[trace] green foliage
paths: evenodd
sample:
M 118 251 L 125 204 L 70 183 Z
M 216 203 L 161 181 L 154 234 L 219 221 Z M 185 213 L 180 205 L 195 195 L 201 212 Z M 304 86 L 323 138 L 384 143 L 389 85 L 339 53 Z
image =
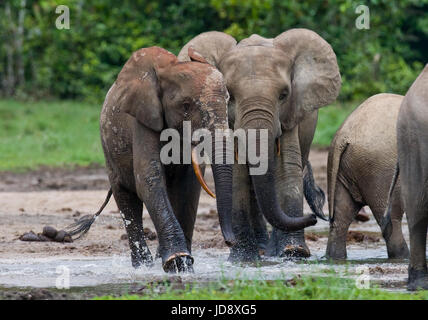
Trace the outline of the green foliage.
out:
M 159 286 L 152 286 L 147 294 L 143 295 L 127 295 L 119 297 L 107 296 L 96 298 L 99 300 L 113 300 L 117 299 L 122 300 L 426 300 L 428 297 L 428 291 L 422 291 L 414 294 L 399 292 L 393 292 L 380 289 L 375 287 L 368 289 L 358 289 L 355 285 L 355 281 L 331 276 L 314 278 L 305 276 L 307 277 L 297 278 L 291 281 L 276 280 L 272 281 L 252 280 L 244 280 L 222 281 L 215 283 L 211 283 L 205 286 L 188 285 L 183 289 L 173 289 L 171 285 L 166 284 L 165 290 L 160 290 Z
M 16 45 L 17 22 L 22 11 L 22 0 L 10 0 L 0 3 L 0 43 L 5 44 L 0 47 L 0 93 L 6 94 L 5 81 L 9 65 L 8 50 L 15 47 L 12 69 L 16 71 L 18 61 L 22 58 L 25 74 L 25 83 L 15 82 L 13 95 L 19 97 L 43 97 L 50 96 L 63 99 L 86 99 L 101 101 L 127 59 L 138 48 L 156 45 L 177 53 L 183 44 L 198 33 L 211 30 L 225 31 L 239 40 L 254 33 L 269 37 L 273 37 L 290 28 L 303 27 L 316 31 L 330 43 L 336 52 L 343 79 L 343 84 L 340 96 L 340 101 L 360 100 L 380 92 L 391 92 L 403 94 L 428 60 L 428 0 L 372 0 L 363 2 L 370 8 L 370 30 L 358 30 L 355 26 L 356 15 L 355 8 L 362 2 L 350 0 L 317 0 L 299 1 L 263 0 L 212 0 L 208 1 L 190 0 L 155 1 L 151 0 L 125 0 L 119 3 L 111 0 L 25 0 L 24 39 L 21 54 Z M 55 21 L 59 15 L 55 13 L 55 7 L 61 4 L 70 7 L 70 30 L 59 30 L 55 28 Z M 12 15 L 8 16 L 6 10 L 7 4 L 11 7 Z
M 332 105 L 321 109 L 320 108 L 319 113 L 317 126 L 313 142 L 314 145 L 320 147 L 325 147 L 329 146 L 335 134 L 341 125 L 347 117 L 358 105 L 358 103 L 346 103 L 342 104 L 336 103 Z
M 0 100 L 0 132 L 2 133 L 0 147 L 0 170 L 12 170 L 35 169 L 42 165 L 53 166 L 88 165 L 92 163 L 105 163 L 101 148 L 98 123 L 101 106 L 95 106 L 85 103 L 64 101 L 60 102 L 38 102 L 23 103 L 10 100 Z

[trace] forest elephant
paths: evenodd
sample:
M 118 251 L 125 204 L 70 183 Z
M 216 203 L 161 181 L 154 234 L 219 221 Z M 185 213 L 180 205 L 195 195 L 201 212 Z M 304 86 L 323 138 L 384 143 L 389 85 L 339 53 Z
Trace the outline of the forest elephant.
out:
M 152 264 L 152 255 L 146 243 L 143 232 L 142 217 L 143 204 L 145 205 L 154 224 L 158 236 L 159 246 L 158 252 L 162 260 L 163 269 L 167 272 L 187 271 L 192 270 L 191 244 L 200 193 L 200 183 L 210 193 L 203 178 L 203 173 L 195 157 L 193 137 L 186 151 L 184 140 L 198 129 L 205 129 L 215 137 L 215 130 L 227 130 L 227 102 L 229 98 L 222 74 L 189 48 L 190 62 L 179 62 L 175 55 L 159 47 L 152 47 L 137 50 L 126 63 L 106 96 L 100 119 L 101 138 L 112 193 L 123 218 L 128 236 L 133 267 Z M 232 164 L 222 164 L 227 151 L 225 146 L 212 142 L 212 152 L 213 162 L 212 166 L 220 225 L 226 243 L 230 245 L 235 242 L 231 226 L 232 186 Z M 162 160 L 162 149 L 168 142 L 162 141 L 161 134 L 166 128 L 175 129 L 183 146 L 181 150 L 180 163 L 165 164 Z M 90 220 L 84 220 L 74 226 L 76 230 L 86 232 L 96 215 Z M 186 133 L 184 126 L 185 121 L 191 124 L 191 132 Z M 192 160 L 186 163 L 184 157 Z
M 303 179 L 303 171 L 310 172 L 308 157 L 318 118 L 318 108 L 329 104 L 335 100 L 340 90 L 341 80 L 335 54 L 330 45 L 315 32 L 305 29 L 291 29 L 270 40 L 255 34 L 237 43 L 233 37 L 221 32 L 208 32 L 198 35 L 186 44 L 178 55 L 179 60 L 188 61 L 188 48 L 193 48 L 223 73 L 230 96 L 228 107 L 229 127 L 234 129 L 268 131 L 267 140 L 259 138 L 254 142 L 258 151 L 264 141 L 267 145 L 267 171 L 263 174 L 251 174 L 252 162 L 235 164 L 233 168 L 233 197 L 232 224 L 237 243 L 231 249 L 230 260 L 251 261 L 259 259 L 260 251 L 272 256 L 309 256 L 310 252 L 305 242 L 303 229 L 316 223 L 315 215 L 303 215 L 303 194 L 313 202 L 318 203 L 317 215 L 323 217 L 322 209 L 318 205 L 324 201 L 324 193 L 313 184 L 311 190 L 304 188 L 305 183 L 314 179 Z M 274 227 L 269 240 L 265 219 Z M 316 209 L 317 205 L 311 205 Z
M 410 261 L 408 269 L 408 290 L 428 289 L 428 275 L 426 259 L 426 247 L 428 220 L 428 64 L 407 92 L 402 102 L 398 116 L 397 127 L 397 143 L 398 163 L 395 176 L 391 185 L 389 202 L 387 212 L 383 224 L 383 231 L 384 237 L 389 237 L 395 230 L 392 211 L 393 205 L 393 195 L 398 187 L 397 179 L 399 175 L 401 186 L 401 197 L 407 218 L 410 240 Z
M 328 177 L 328 198 L 330 218 L 330 228 L 326 256 L 333 259 L 347 259 L 346 242 L 348 229 L 352 221 L 363 206 L 369 206 L 378 224 L 381 225 L 384 213 L 387 207 L 390 183 L 394 175 L 397 160 L 396 131 L 396 123 L 403 96 L 394 94 L 378 94 L 367 99 L 350 114 L 337 132 L 330 146 L 327 169 Z M 403 213 L 400 197 L 400 187 L 399 182 L 392 198 L 393 203 L 391 216 L 394 231 L 385 239 L 389 258 L 407 258 L 409 251 L 403 236 L 401 225 Z

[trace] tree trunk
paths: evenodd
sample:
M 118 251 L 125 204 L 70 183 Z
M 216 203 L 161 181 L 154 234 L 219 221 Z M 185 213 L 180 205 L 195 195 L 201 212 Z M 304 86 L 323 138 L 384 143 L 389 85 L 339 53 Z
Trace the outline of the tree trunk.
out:
M 16 58 L 17 78 L 16 82 L 17 86 L 23 86 L 25 82 L 24 61 L 23 53 L 24 33 L 24 25 L 26 9 L 26 0 L 21 0 L 21 3 L 19 11 L 18 20 L 18 25 L 16 33 L 16 40 L 15 44 L 16 48 Z
M 14 63 L 14 50 L 13 43 L 12 39 L 14 38 L 15 29 L 14 27 L 11 9 L 9 3 L 6 3 L 5 10 L 6 19 L 9 26 L 9 36 L 6 42 L 6 49 L 7 59 L 5 87 L 5 95 L 10 96 L 13 94 L 15 82 Z

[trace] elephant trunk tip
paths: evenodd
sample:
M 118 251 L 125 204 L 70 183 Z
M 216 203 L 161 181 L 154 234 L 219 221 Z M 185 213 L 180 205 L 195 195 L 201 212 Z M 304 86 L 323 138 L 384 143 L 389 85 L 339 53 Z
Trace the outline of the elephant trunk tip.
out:
M 236 239 L 234 235 L 233 234 L 229 234 L 223 233 L 224 241 L 225 239 L 225 244 L 229 247 L 233 247 L 236 243 Z

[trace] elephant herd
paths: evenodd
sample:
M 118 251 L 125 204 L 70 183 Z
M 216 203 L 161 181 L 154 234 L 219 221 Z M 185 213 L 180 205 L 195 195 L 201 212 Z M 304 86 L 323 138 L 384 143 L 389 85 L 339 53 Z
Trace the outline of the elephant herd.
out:
M 315 32 L 305 29 L 291 29 L 272 39 L 254 35 L 237 43 L 233 37 L 221 32 L 208 32 L 198 35 L 187 43 L 177 56 L 159 47 L 144 48 L 134 52 L 121 71 L 106 96 L 100 119 L 101 138 L 111 189 L 105 202 L 113 195 L 123 218 L 128 235 L 133 267 L 151 265 L 154 259 L 143 236 L 142 210 L 145 203 L 159 238 L 158 255 L 166 272 L 192 271 L 193 261 L 191 253 L 192 238 L 201 188 L 212 194 L 203 177 L 205 166 L 197 164 L 194 144 L 181 150 L 182 164 L 163 164 L 160 152 L 165 143 L 161 138 L 162 130 L 176 129 L 181 140 L 188 139 L 183 123 L 190 122 L 192 131 L 204 129 L 213 134 L 218 129 L 267 131 L 266 139 L 259 137 L 254 142 L 255 150 L 262 150 L 262 143 L 266 144 L 267 168 L 264 174 L 251 174 L 254 163 L 230 163 L 222 161 L 230 151 L 227 146 L 212 144 L 212 163 L 218 214 L 223 237 L 230 250 L 230 261 L 257 261 L 261 256 L 306 257 L 311 255 L 304 238 L 304 228 L 316 224 L 318 217 L 330 221 L 330 231 L 326 255 L 333 259 L 346 259 L 346 236 L 349 225 L 363 206 L 368 205 L 382 229 L 390 258 L 408 258 L 409 252 L 401 230 L 402 215 L 406 211 L 410 233 L 409 289 L 428 288 L 428 276 L 425 253 L 428 218 L 428 91 L 428 68 L 427 66 L 404 97 L 392 94 L 379 94 L 368 99 L 353 112 L 338 131 L 331 145 L 328 162 L 328 182 L 329 220 L 321 212 L 325 201 L 324 192 L 315 184 L 308 158 L 318 119 L 318 109 L 334 102 L 340 92 L 341 78 L 335 53 L 330 45 Z M 86 233 L 100 211 L 96 215 L 79 219 L 70 233 L 74 236 Z M 303 196 L 307 201 L 314 214 L 303 215 Z M 272 233 L 267 232 L 267 222 L 272 225 Z M 184 158 L 191 158 L 191 163 L 185 163 Z

